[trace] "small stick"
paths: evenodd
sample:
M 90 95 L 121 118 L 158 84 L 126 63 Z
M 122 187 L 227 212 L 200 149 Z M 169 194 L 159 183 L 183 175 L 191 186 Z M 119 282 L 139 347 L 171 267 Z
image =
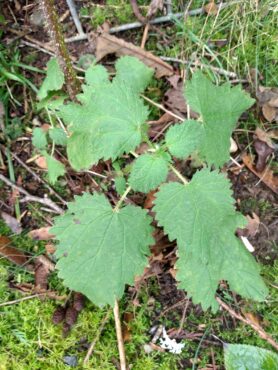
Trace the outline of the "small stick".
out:
M 56 192 L 42 179 L 30 168 L 15 154 L 11 152 L 12 157 L 16 159 L 16 161 L 24 167 L 35 179 L 41 183 L 43 183 L 50 192 L 52 194 L 53 194 L 65 205 L 68 203 Z
M 110 318 L 111 310 L 109 310 L 106 314 L 102 321 L 98 331 L 88 350 L 85 359 L 84 357 L 83 365 L 85 366 L 88 362 L 94 350 L 94 348 L 100 337 L 103 331 L 105 326 L 109 319 Z
M 182 117 L 175 114 L 167 109 L 162 105 L 155 102 L 147 97 L 143 95 L 140 95 L 143 99 L 147 101 L 151 104 L 162 110 L 175 118 L 181 121 L 184 121 L 184 117 L 183 119 Z
M 75 24 L 77 30 L 80 35 L 83 35 L 84 33 L 82 26 L 77 13 L 76 8 L 74 1 L 75 0 L 66 0 L 73 20 Z
M 19 299 L 14 300 L 6 302 L 0 304 L 0 307 L 7 306 L 19 303 L 23 301 L 29 300 L 35 298 L 37 298 L 41 296 L 44 296 L 57 299 L 58 300 L 64 300 L 65 298 L 65 296 L 58 296 L 51 294 L 54 292 L 48 292 L 50 293 L 45 292 L 43 293 L 39 293 L 24 297 L 23 297 Z
M 119 307 L 118 301 L 116 298 L 115 303 L 113 310 L 115 322 L 116 331 L 118 346 L 119 353 L 120 359 L 120 369 L 123 370 L 127 370 L 126 365 L 125 352 L 123 340 L 121 325 Z
M 145 26 L 142 39 L 141 44 L 141 46 L 139 46 L 143 49 L 144 49 L 148 36 L 149 29 L 150 25 L 148 22 Z
M 29 194 L 26 190 L 19 186 L 15 184 L 11 181 L 7 179 L 4 175 L 0 174 L 0 179 L 8 185 L 15 189 L 19 191 L 20 193 L 25 195 L 25 198 L 22 199 L 21 202 L 26 202 L 31 201 L 40 203 L 47 206 L 53 210 L 57 213 L 60 214 L 64 213 L 63 209 L 61 208 L 50 199 L 48 198 L 42 198 Z
M 161 56 L 160 58 L 165 61 L 169 62 L 173 62 L 185 65 L 191 65 L 203 68 L 208 68 L 217 73 L 221 75 L 228 76 L 226 77 L 233 78 L 238 78 L 237 74 L 233 72 L 227 71 L 221 68 L 208 65 L 201 63 L 197 62 L 199 61 L 193 62 L 195 61 L 182 60 L 177 58 L 169 57 L 165 57 Z
M 225 303 L 218 297 L 216 297 L 217 302 L 219 303 L 221 307 L 228 311 L 230 315 L 250 326 L 259 334 L 259 336 L 265 340 L 271 345 L 278 351 L 278 343 L 276 343 L 274 339 L 267 333 L 266 333 L 262 327 L 256 324 L 247 318 L 244 317 L 236 312 Z

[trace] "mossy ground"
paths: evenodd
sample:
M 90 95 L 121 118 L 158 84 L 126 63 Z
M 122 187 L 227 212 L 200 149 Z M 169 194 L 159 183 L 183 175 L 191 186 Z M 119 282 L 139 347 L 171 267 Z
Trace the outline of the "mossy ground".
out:
M 237 73 L 239 79 L 248 79 L 254 75 L 253 71 L 257 70 L 260 83 L 266 86 L 277 86 L 278 78 L 277 68 L 278 48 L 276 1 L 267 0 L 262 2 L 249 0 L 237 2 L 215 16 L 204 15 L 195 17 L 187 17 L 186 21 L 176 20 L 171 25 L 158 26 L 168 42 L 164 42 L 162 35 L 154 29 L 150 30 L 146 49 L 158 55 L 178 58 L 191 62 L 197 59 L 206 65 L 218 67 Z M 112 314 L 101 337 L 96 345 L 94 353 L 87 367 L 81 366 L 86 352 L 81 349 L 80 340 L 91 342 L 96 335 L 107 309 L 100 309 L 88 302 L 68 337 L 63 339 L 61 327 L 52 324 L 51 318 L 57 303 L 49 299 L 43 300 L 33 299 L 0 308 L 0 370 L 59 369 L 70 368 L 62 362 L 65 355 L 76 355 L 78 359 L 77 369 L 115 369 L 114 359 L 118 359 L 117 343 Z M 154 308 L 149 306 L 148 301 L 151 294 L 159 288 L 153 282 L 143 287 L 139 299 L 141 306 L 133 307 L 128 301 L 122 300 L 122 312 L 130 311 L 134 313 L 134 318 L 131 322 L 131 340 L 125 344 L 128 363 L 136 370 L 169 370 L 181 368 L 188 369 L 194 368 L 191 359 L 198 358 L 198 363 L 195 368 L 203 368 L 211 362 L 211 350 L 213 349 L 216 365 L 223 366 L 223 353 L 222 346 L 199 346 L 199 341 L 184 340 L 185 347 L 181 355 L 153 351 L 148 356 L 142 346 L 151 340 L 150 329 L 153 325 Z M 209 312 L 196 315 L 195 311 L 190 311 L 185 321 L 184 328 L 193 328 L 206 334 L 203 338 L 209 338 L 212 333 L 223 341 L 233 343 L 252 344 L 271 349 L 267 342 L 263 340 L 249 327 L 239 324 L 235 327 L 231 324 L 229 329 L 222 322 L 223 314 L 213 315 Z M 266 302 L 260 303 L 245 303 L 245 310 L 259 316 L 266 331 L 274 336 L 278 334 L 277 310 L 278 303 L 277 282 L 278 263 L 263 267 L 263 274 L 269 286 L 270 294 Z M 93 29 L 108 19 L 113 26 L 136 21 L 128 0 L 107 0 L 106 5 L 91 5 L 81 10 L 80 14 L 89 16 Z M 11 290 L 8 286 L 8 281 L 11 277 L 18 282 L 33 282 L 33 275 L 1 259 L 0 267 L 0 303 L 22 298 L 21 293 Z M 13 245 L 36 254 L 44 253 L 44 243 L 33 242 L 27 236 L 12 236 L 10 230 L 0 222 L 0 235 L 10 235 Z M 141 29 L 117 36 L 125 37 L 139 46 L 144 30 Z M 66 291 L 54 272 L 49 282 L 51 288 L 63 295 Z M 155 81 L 151 93 L 154 100 L 160 101 L 163 95 L 160 81 Z M 174 0 L 173 11 L 178 12 L 184 8 L 184 1 Z M 224 81 L 226 77 L 213 73 L 209 67 L 205 70 L 216 80 Z M 191 2 L 191 9 L 200 8 L 206 1 L 196 0 Z M 161 319 L 160 323 L 168 329 L 174 327 L 170 319 Z M 247 129 L 254 128 L 258 123 L 255 119 L 247 122 L 243 128 Z M 137 2 L 144 14 L 149 2 L 141 0 Z M 263 201 L 259 206 L 266 212 L 271 211 L 271 205 Z M 32 209 L 32 215 L 40 225 L 40 213 Z M 258 206 L 254 203 L 241 205 L 249 209 Z M 158 111 L 154 109 L 151 116 L 156 120 Z M 216 45 L 218 40 L 224 40 L 222 47 Z M 232 320 L 228 314 L 224 314 L 228 323 Z M 176 313 L 176 321 L 180 321 L 181 317 Z M 25 56 L 25 61 L 30 60 L 30 55 Z M 156 302 L 155 309 L 162 309 Z M 190 72 L 190 63 L 186 68 Z M 81 20 L 87 22 L 86 17 Z
M 96 345 L 94 353 L 87 367 L 82 365 L 86 352 L 82 345 L 82 341 L 91 342 L 97 334 L 101 323 L 108 309 L 101 309 L 88 302 L 85 309 L 81 313 L 76 324 L 67 338 L 63 338 L 61 326 L 54 325 L 51 320 L 53 312 L 58 303 L 50 299 L 40 300 L 35 298 L 7 306 L 0 307 L 0 370 L 55 369 L 68 369 L 63 360 L 64 356 L 71 355 L 77 356 L 78 362 L 77 369 L 114 369 L 118 357 L 116 337 L 112 313 L 103 333 Z M 157 284 L 152 280 L 143 287 L 139 297 L 140 307 L 135 307 L 123 299 L 121 308 L 122 312 L 132 312 L 135 318 L 129 323 L 131 338 L 125 345 L 128 363 L 136 370 L 150 370 L 159 369 L 164 370 L 183 369 L 191 369 L 194 358 L 198 359 L 197 368 L 203 368 L 211 362 L 211 353 L 212 349 L 217 366 L 223 364 L 223 346 L 207 345 L 199 347 L 199 341 L 183 340 L 185 346 L 182 354 L 178 355 L 156 351 L 146 354 L 143 346 L 151 341 L 152 336 L 148 332 L 154 324 L 155 312 L 159 312 L 162 306 L 157 302 L 150 307 L 149 302 L 150 297 L 158 292 Z M 212 333 L 225 342 L 251 344 L 271 349 L 269 345 L 254 332 L 250 327 L 239 324 L 235 329 L 231 323 L 230 330 L 224 325 L 220 314 L 214 315 L 208 312 L 196 315 L 193 310 L 188 314 L 183 328 L 204 333 L 204 339 L 213 339 Z M 250 312 L 261 318 L 266 331 L 275 336 L 278 332 L 278 305 L 277 280 L 278 264 L 263 267 L 263 274 L 270 288 L 270 295 L 265 303 L 245 303 L 245 312 Z M 12 278 L 15 282 L 33 282 L 33 275 L 17 267 L 2 259 L 0 267 L 0 303 L 22 298 L 22 294 L 8 288 L 8 280 Z M 34 242 L 26 236 L 13 236 L 8 228 L 1 221 L 0 226 L 0 234 L 10 236 L 13 245 L 36 254 L 44 251 L 43 242 Z M 55 290 L 61 295 L 68 293 L 54 272 L 49 280 L 50 288 Z M 173 323 L 170 316 L 156 320 L 168 329 L 179 326 Z M 174 322 L 179 323 L 181 318 L 178 313 L 173 312 Z M 226 321 L 231 322 L 231 318 L 226 314 Z

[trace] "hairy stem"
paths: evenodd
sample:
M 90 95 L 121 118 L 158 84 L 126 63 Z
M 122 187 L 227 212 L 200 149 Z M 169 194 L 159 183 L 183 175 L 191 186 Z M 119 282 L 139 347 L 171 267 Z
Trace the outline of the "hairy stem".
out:
M 131 188 L 130 186 L 129 186 L 121 197 L 117 204 L 116 205 L 114 209 L 114 212 L 118 212 L 119 211 L 120 207 L 125 199 L 128 193 L 130 192 Z
M 55 8 L 55 4 L 54 0 L 41 0 L 41 5 L 45 16 L 46 24 L 47 29 L 49 33 L 50 39 L 53 40 L 56 55 L 57 55 L 60 65 L 65 75 L 66 87 L 71 100 L 76 100 L 76 96 L 80 88 L 80 84 L 77 78 L 77 76 L 72 66 L 67 47 L 64 38 L 59 20 L 58 15 Z

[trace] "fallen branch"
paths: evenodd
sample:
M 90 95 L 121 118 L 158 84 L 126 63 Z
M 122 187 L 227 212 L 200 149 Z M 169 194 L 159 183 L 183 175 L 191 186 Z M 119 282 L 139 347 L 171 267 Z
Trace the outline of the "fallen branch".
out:
M 94 348 L 100 337 L 103 331 L 105 326 L 109 319 L 111 314 L 111 310 L 109 310 L 106 314 L 102 321 L 98 331 L 88 350 L 83 362 L 84 367 L 88 362 L 94 350 Z
M 14 189 L 18 190 L 21 194 L 25 195 L 25 197 L 19 202 L 29 202 L 29 201 L 33 202 L 37 202 L 41 204 L 45 205 L 50 208 L 54 211 L 59 214 L 61 214 L 65 211 L 61 208 L 50 199 L 48 198 L 41 198 L 30 194 L 24 189 L 22 187 L 15 184 L 5 177 L 4 175 L 0 174 L 0 180 L 1 180 Z
M 184 14 L 184 12 L 180 12 L 182 13 L 169 13 L 168 15 L 152 19 L 149 23 L 152 25 L 174 21 L 176 19 L 183 18 Z M 109 33 L 112 34 L 129 30 L 139 28 L 145 26 L 145 23 L 139 22 L 133 22 L 131 23 L 125 24 L 123 25 L 110 28 Z M 78 35 L 68 38 L 65 40 L 67 43 L 71 42 L 80 41 L 88 39 L 88 35 L 86 34 L 82 34 L 84 35 Z M 205 13 L 204 9 L 202 8 L 197 8 L 199 9 L 195 9 L 188 11 L 187 15 L 190 16 L 195 16 L 200 15 Z M 225 3 L 221 5 L 220 10 L 221 10 L 231 5 L 238 3 L 238 1 L 234 1 L 234 2 Z
M 258 333 L 261 338 L 265 340 L 270 344 L 278 351 L 278 345 L 275 341 L 269 334 L 265 332 L 263 328 L 257 324 L 256 324 L 247 318 L 244 317 L 236 312 L 225 303 L 218 297 L 216 297 L 217 302 L 219 303 L 221 307 L 225 309 L 230 315 L 250 326 Z

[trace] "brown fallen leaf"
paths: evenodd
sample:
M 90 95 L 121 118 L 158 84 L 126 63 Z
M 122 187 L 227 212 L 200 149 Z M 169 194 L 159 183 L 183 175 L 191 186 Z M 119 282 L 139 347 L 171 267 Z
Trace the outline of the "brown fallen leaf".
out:
M 259 104 L 262 108 L 262 112 L 264 116 L 268 122 L 272 122 L 274 121 L 278 122 L 278 88 L 274 87 L 267 87 L 259 86 L 257 93 L 257 98 L 259 102 Z
M 29 258 L 29 256 L 22 251 L 17 248 L 16 248 L 11 245 L 11 241 L 8 237 L 4 236 L 0 236 L 0 255 L 4 257 L 17 265 L 26 267 L 29 271 L 33 269 L 31 264 L 28 264 Z
M 251 155 L 250 157 L 247 153 L 243 153 L 242 158 L 243 162 L 248 169 L 252 172 L 266 185 L 275 193 L 278 194 L 278 176 L 275 176 L 272 170 L 271 171 L 268 167 L 262 172 L 258 172 L 255 167 L 252 160 Z
M 261 320 L 259 316 L 251 312 L 243 312 L 244 316 L 248 319 L 253 323 L 258 326 L 261 326 Z
M 45 249 L 48 254 L 54 254 L 56 250 L 56 249 L 55 245 L 51 243 L 47 243 L 45 246 Z
M 153 54 L 138 47 L 131 43 L 127 42 L 124 40 L 111 35 L 105 32 L 103 32 L 96 37 L 96 61 L 100 60 L 106 55 L 115 53 L 118 56 L 128 55 L 136 57 L 148 66 L 155 69 L 156 77 L 159 78 L 165 76 L 171 76 L 173 73 L 173 69 L 171 65 L 163 61 L 158 57 L 154 56 Z
M 36 158 L 35 161 L 35 162 L 39 168 L 43 169 L 47 169 L 47 162 L 45 157 L 44 156 L 40 156 Z
M 267 164 L 267 160 L 270 155 L 274 152 L 274 149 L 270 147 L 269 146 L 266 142 L 262 141 L 263 140 L 256 139 L 254 142 L 254 148 L 258 156 L 256 164 L 256 170 L 259 172 L 261 172 L 266 168 Z
M 131 312 L 125 312 L 123 316 L 123 323 L 122 327 L 123 339 L 124 343 L 128 342 L 130 341 L 132 336 L 131 332 L 131 328 L 130 324 L 134 318 L 134 314 Z
M 254 237 L 257 233 L 259 229 L 260 224 L 260 220 L 258 216 L 253 212 L 252 215 L 252 217 L 248 215 L 247 214 L 246 218 L 248 222 L 247 226 L 243 229 L 237 229 L 237 236 L 242 237 Z
M 156 190 L 152 190 L 154 191 L 150 191 L 147 195 L 144 203 L 144 208 L 146 209 L 150 209 L 152 208 L 154 204 L 153 203 L 155 199 L 155 196 Z
M 147 18 L 149 19 L 153 17 L 156 14 L 158 10 L 162 10 L 164 5 L 164 1 L 162 0 L 152 0 L 149 6 L 147 14 Z
M 7 213 L 3 211 L 1 213 L 2 220 L 3 219 L 7 225 L 14 233 L 18 235 L 19 234 L 22 232 L 22 228 L 20 222 L 14 217 L 13 217 Z
M 217 15 L 218 11 L 218 7 L 215 3 L 214 1 L 210 1 L 209 3 L 205 5 L 203 9 L 204 9 L 205 12 L 209 15 Z
M 188 107 L 184 96 L 184 83 L 181 77 L 177 75 L 175 75 L 167 79 L 168 80 L 172 87 L 166 91 L 165 95 L 164 96 L 163 103 L 166 108 L 175 114 L 183 118 L 186 116 Z M 191 110 L 190 111 L 190 117 L 193 118 L 197 118 L 200 116 L 199 115 Z
M 49 234 L 50 227 L 41 227 L 43 228 L 36 229 L 29 232 L 28 235 L 31 238 L 35 240 L 49 240 L 54 238 L 56 236 L 50 233 Z

